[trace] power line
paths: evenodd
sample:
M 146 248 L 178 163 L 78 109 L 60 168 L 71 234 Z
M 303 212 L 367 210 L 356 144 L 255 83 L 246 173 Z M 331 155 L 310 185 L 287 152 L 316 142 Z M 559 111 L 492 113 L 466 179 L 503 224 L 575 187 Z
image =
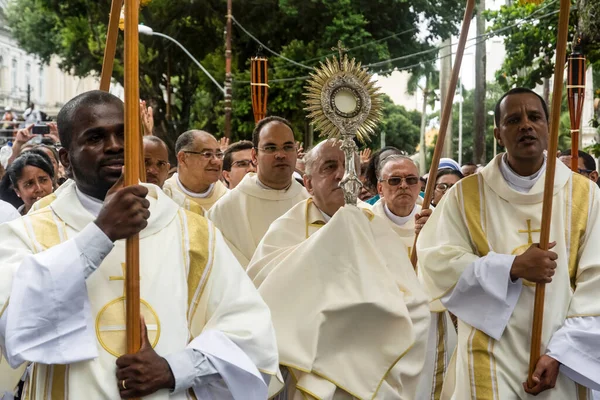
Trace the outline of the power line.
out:
M 500 33 L 513 28 L 532 18 L 538 13 L 554 4 L 558 0 L 554 0 L 514 24 L 480 35 L 468 39 L 467 41 L 471 41 L 479 39 L 484 39 L 465 48 L 469 48 L 490 38 Z M 454 46 L 451 43 L 450 45 L 438 46 L 434 48 L 402 56 L 373 63 L 362 66 L 368 68 L 370 68 L 384 65 L 393 62 L 408 59 L 420 55 L 432 53 L 448 47 Z M 287 61 L 304 68 L 314 70 L 314 67 L 310 67 L 292 60 L 277 53 L 267 47 L 244 28 L 232 17 L 234 22 L 252 38 L 273 54 L 286 60 Z M 430 60 L 417 63 L 406 67 L 398 68 L 394 68 L 384 71 L 378 71 L 379 75 L 395 71 L 401 71 L 413 68 L 422 64 L 435 61 L 442 58 L 435 58 Z M 287 82 L 297 80 L 307 80 L 311 76 L 303 76 L 299 77 L 276 79 L 270 80 L 269 83 Z M 556 9 L 535 19 L 540 20 L 559 13 Z M 248 81 L 236 81 L 236 83 L 251 83 Z M 355 49 L 359 47 L 368 45 L 373 42 L 352 48 Z M 378 40 L 380 41 L 385 40 L 389 37 Z M 305 61 L 306 62 L 313 60 L 313 59 Z M 405 33 L 406 31 L 398 34 Z
M 241 25 L 235 18 L 236 17 L 231 16 L 233 22 L 243 31 L 255 41 L 260 44 L 263 48 L 276 56 L 281 58 L 297 66 L 310 70 L 314 70 L 314 68 L 297 62 L 286 57 L 278 53 L 271 49 L 254 36 Z
M 377 43 L 408 33 L 413 32 L 417 30 L 417 28 L 412 28 L 407 30 L 390 35 L 386 37 L 369 42 L 361 45 L 356 46 L 345 51 L 350 52 L 356 50 L 360 48 L 366 47 L 371 45 Z M 304 61 L 305 64 L 312 61 L 324 59 L 332 55 L 338 54 L 337 52 L 333 52 L 326 55 L 309 59 Z

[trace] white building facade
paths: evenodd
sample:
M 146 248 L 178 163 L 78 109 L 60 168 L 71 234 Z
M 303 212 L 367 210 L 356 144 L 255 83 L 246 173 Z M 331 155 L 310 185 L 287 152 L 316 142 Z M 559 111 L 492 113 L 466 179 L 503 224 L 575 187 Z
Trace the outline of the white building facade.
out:
M 92 76 L 78 78 L 59 69 L 57 58 L 53 58 L 49 65 L 42 64 L 37 57 L 20 48 L 12 36 L 5 17 L 4 10 L 10 0 L 0 0 L 0 111 L 4 111 L 5 107 L 10 107 L 18 113 L 22 112 L 28 107 L 27 103 L 28 99 L 35 104 L 37 108 L 51 116 L 56 116 L 61 107 L 70 99 L 83 92 L 99 88 L 99 78 Z M 111 87 L 111 92 L 120 97 L 123 95 L 121 86 Z

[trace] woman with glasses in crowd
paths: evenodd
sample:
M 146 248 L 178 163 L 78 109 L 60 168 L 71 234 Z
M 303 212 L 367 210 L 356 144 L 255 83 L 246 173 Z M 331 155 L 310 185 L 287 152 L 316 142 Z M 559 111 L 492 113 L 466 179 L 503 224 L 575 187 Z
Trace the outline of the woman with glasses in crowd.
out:
M 438 205 L 441 200 L 448 190 L 464 177 L 460 171 L 454 169 L 448 168 L 445 168 L 438 170 L 433 198 L 431 203 L 434 207 Z

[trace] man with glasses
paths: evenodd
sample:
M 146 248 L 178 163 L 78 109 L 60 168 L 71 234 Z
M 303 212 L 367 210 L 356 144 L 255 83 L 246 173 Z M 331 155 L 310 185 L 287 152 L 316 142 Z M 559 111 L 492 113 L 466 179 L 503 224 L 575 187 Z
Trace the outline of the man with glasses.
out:
M 419 284 L 404 246 L 400 245 L 388 224 L 368 210 L 344 205 L 344 194 L 339 185 L 345 173 L 345 157 L 338 141 L 327 140 L 320 143 L 306 154 L 304 184 L 312 197 L 299 203 L 272 224 L 256 251 L 247 271 L 270 309 L 276 332 L 281 364 L 286 381 L 286 389 L 277 399 L 301 399 L 303 391 L 318 399 L 415 399 L 419 379 L 424 363 L 430 315 L 427 296 Z M 364 203 L 358 207 L 370 207 Z
M 219 200 L 206 215 L 220 229 L 240 263 L 245 267 L 251 259 L 258 244 L 273 221 L 282 215 L 297 203 L 307 198 L 308 194 L 302 185 L 292 179 L 297 157 L 297 150 L 292 127 L 288 121 L 279 117 L 268 117 L 258 122 L 253 132 L 252 160 L 256 166 L 257 173 L 248 173 L 238 185 Z
M 548 109 L 542 97 L 529 89 L 515 88 L 503 95 L 496 105 L 494 137 L 507 150 L 491 161 L 481 172 L 463 179 L 448 190 L 420 234 L 417 246 L 420 277 L 433 298 L 439 298 L 444 306 L 459 319 L 455 385 L 452 397 L 458 399 L 528 399 L 543 392 L 542 399 L 571 399 L 592 398 L 589 389 L 600 390 L 600 304 L 597 299 L 600 288 L 600 254 L 596 247 L 600 240 L 600 192 L 596 184 L 558 162 L 554 174 L 552 215 L 550 225 L 548 250 L 539 247 L 541 231 L 549 132 Z M 540 358 L 536 359 L 531 384 L 527 382 L 532 332 L 536 283 L 545 283 L 545 300 Z
M 578 172 L 582 175 L 597 183 L 598 181 L 599 175 L 596 169 L 596 163 L 593 157 L 589 154 L 583 151 L 579 150 L 578 155 L 579 155 L 578 162 Z M 571 166 L 571 150 L 569 149 L 560 153 L 559 158 L 569 169 Z
M 218 143 L 214 136 L 207 132 L 198 130 L 190 130 L 180 135 L 176 142 L 175 149 L 177 155 L 178 167 L 177 172 L 165 182 L 163 189 L 171 198 L 171 192 L 178 191 L 190 200 L 200 205 L 203 209 L 208 210 L 227 192 L 227 188 L 220 180 L 223 156 Z
M 418 167 L 408 156 L 393 154 L 381 160 L 377 169 L 378 179 L 377 189 L 381 198 L 373 207 L 373 212 L 385 220 L 398 235 L 401 241 L 406 246 L 409 256 L 414 244 L 415 235 L 423 226 L 431 214 L 431 210 L 421 210 L 422 199 L 419 195 L 421 187 Z M 415 400 L 422 400 L 439 399 L 439 395 L 447 368 L 457 340 L 456 333 L 449 314 L 438 300 L 430 304 L 431 318 L 427 351 L 424 368 L 419 381 L 419 386 Z
M 252 157 L 252 151 L 253 145 L 251 141 L 244 140 L 234 143 L 227 148 L 224 153 L 223 164 L 223 170 L 222 175 L 225 182 L 229 189 L 233 189 L 239 184 L 247 173 L 252 172 L 257 172 Z

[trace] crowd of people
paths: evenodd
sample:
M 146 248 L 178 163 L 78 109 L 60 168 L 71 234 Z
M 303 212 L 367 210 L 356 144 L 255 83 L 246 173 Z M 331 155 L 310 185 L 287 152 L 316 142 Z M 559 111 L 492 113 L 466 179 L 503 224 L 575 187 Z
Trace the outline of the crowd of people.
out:
M 539 242 L 547 156 L 548 110 L 543 99 L 532 91 L 520 88 L 507 92 L 497 104 L 495 138 L 507 150 L 484 166 L 441 159 L 430 206 L 422 208 L 426 179 L 413 159 L 396 147 L 360 151 L 355 160 L 363 184 L 357 207 L 347 206 L 341 184 L 345 171 L 345 157 L 338 140 L 323 140 L 305 152 L 288 120 L 273 115 L 256 123 L 251 139 L 232 143 L 200 129 L 183 132 L 175 143 L 176 166 L 170 167 L 168 145 L 153 133 L 152 110 L 141 101 L 145 182 L 127 187 L 123 183 L 124 147 L 123 101 L 103 91 L 86 92 L 67 102 L 41 143 L 27 126 L 18 131 L 0 174 L 0 399 L 106 399 L 129 398 L 296 399 L 525 399 L 534 394 L 546 399 L 592 399 L 600 387 L 600 304 L 593 299 L 600 286 L 600 253 L 593 251 L 600 203 L 595 158 L 579 151 L 579 173 L 570 172 L 571 151 L 558 153 L 549 251 L 540 249 Z M 139 352 L 126 355 L 125 316 L 125 239 L 139 233 L 142 340 Z M 546 283 L 546 311 L 542 333 L 543 350 L 531 382 L 527 381 L 535 283 Z M 409 259 L 414 251 L 419 258 L 416 269 Z

